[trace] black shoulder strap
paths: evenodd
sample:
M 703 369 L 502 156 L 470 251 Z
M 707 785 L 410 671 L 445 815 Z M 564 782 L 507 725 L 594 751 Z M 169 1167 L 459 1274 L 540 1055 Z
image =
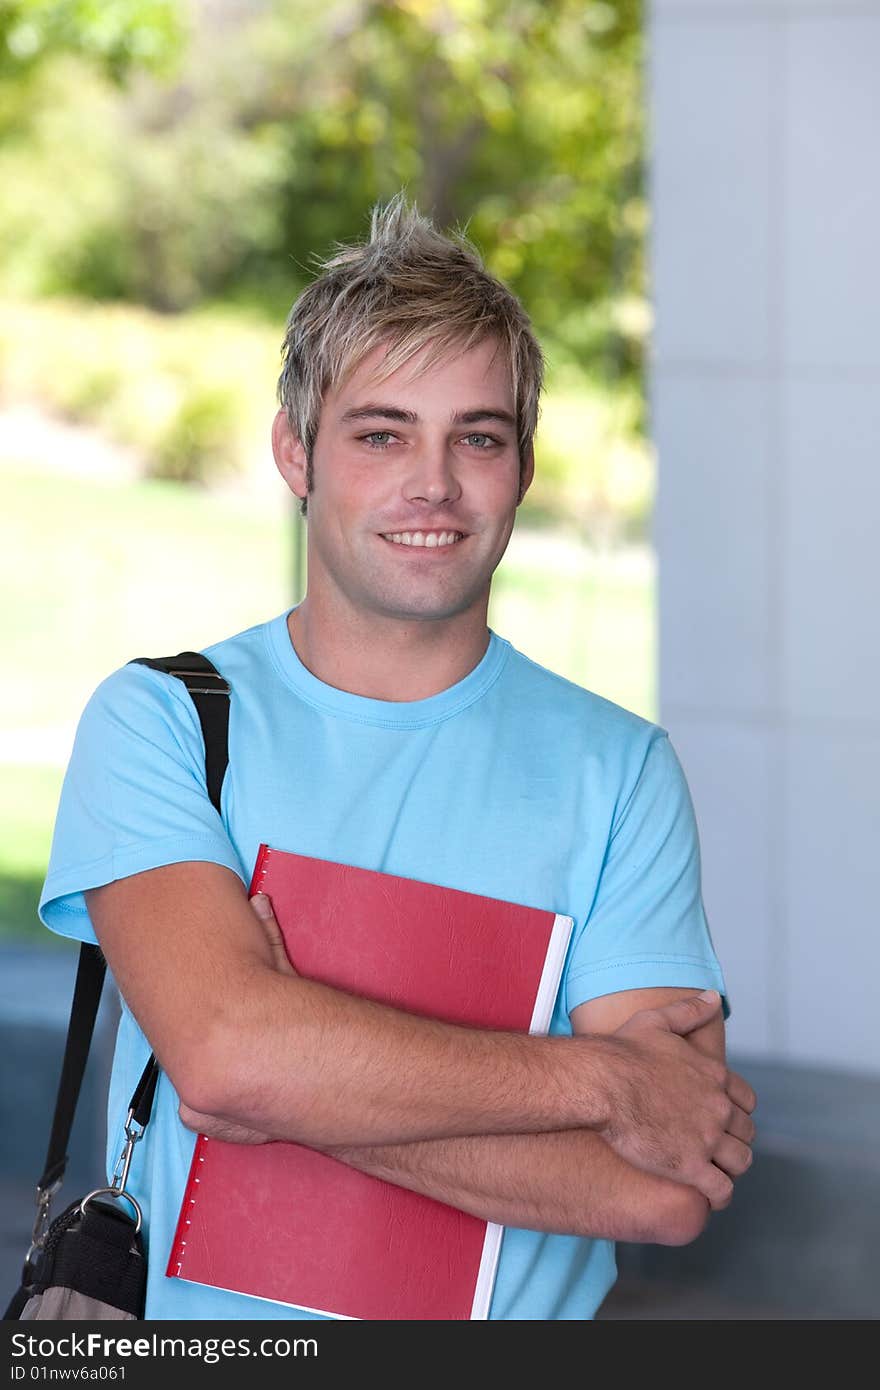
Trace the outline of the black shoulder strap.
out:
M 141 664 L 177 677 L 186 687 L 196 708 L 204 737 L 207 792 L 219 815 L 221 810 L 221 790 L 228 762 L 229 685 L 207 658 L 200 653 L 182 652 L 173 657 L 161 658 L 136 658 L 134 664 Z
M 91 1042 L 106 971 L 105 961 L 99 947 L 84 942 L 81 947 L 62 1070 L 44 1171 L 37 1185 L 38 1199 L 49 1196 L 60 1187 L 67 1164 L 67 1147 Z M 221 808 L 221 791 L 228 760 L 229 685 L 208 659 L 198 652 L 184 652 L 169 658 L 138 658 L 134 661 L 177 677 L 186 687 L 196 708 L 204 738 L 207 791 L 219 815 Z M 130 1101 L 134 1121 L 143 1128 L 149 1118 L 159 1070 L 155 1057 L 151 1055 Z

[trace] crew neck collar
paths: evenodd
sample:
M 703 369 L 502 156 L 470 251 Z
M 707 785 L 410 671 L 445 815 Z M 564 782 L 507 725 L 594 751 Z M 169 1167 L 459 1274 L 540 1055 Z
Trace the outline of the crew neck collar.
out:
M 393 728 L 409 728 L 424 727 L 455 715 L 486 693 L 501 673 L 511 646 L 490 629 L 487 649 L 480 661 L 464 678 L 434 695 L 418 700 L 397 702 L 374 699 L 336 688 L 319 679 L 303 665 L 291 641 L 287 624 L 290 613 L 295 609 L 290 608 L 268 623 L 265 630 L 273 661 L 282 678 L 303 699 L 315 707 L 353 721 Z

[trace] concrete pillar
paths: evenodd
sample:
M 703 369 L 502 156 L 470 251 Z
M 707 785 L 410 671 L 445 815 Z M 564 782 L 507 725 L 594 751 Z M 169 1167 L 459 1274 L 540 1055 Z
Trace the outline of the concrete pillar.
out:
M 658 453 L 657 543 L 660 621 L 660 720 L 670 731 L 689 777 L 701 830 L 706 908 L 732 996 L 731 1050 L 742 1055 L 880 1076 L 880 1024 L 876 999 L 880 969 L 880 542 L 880 0 L 692 0 L 653 0 L 647 13 L 650 120 L 651 292 L 656 314 L 650 374 L 652 430 Z

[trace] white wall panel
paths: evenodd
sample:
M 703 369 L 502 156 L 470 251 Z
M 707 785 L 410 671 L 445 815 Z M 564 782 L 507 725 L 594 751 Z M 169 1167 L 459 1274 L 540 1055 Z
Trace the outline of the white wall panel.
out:
M 766 1052 L 796 1062 L 880 1073 L 880 1014 L 874 1002 L 880 965 L 880 570 L 880 277 L 876 271 L 880 232 L 880 1 L 655 1 L 650 12 L 652 112 L 651 187 L 656 216 L 650 252 L 659 317 L 650 385 L 652 425 L 659 460 L 657 542 L 660 585 L 660 719 L 671 731 L 691 781 L 703 844 L 707 908 L 734 999 L 730 1044 L 740 1053 Z
M 661 369 L 655 377 L 653 431 L 658 457 L 658 491 L 655 532 L 659 555 L 660 617 L 660 690 L 663 703 L 740 713 L 766 710 L 772 702 L 773 628 L 770 600 L 774 592 L 772 542 L 770 387 L 766 381 L 725 376 L 719 378 L 665 377 Z
M 787 1001 L 791 1056 L 796 1060 L 880 1074 L 880 1027 L 877 1002 L 880 963 L 880 730 L 836 732 L 797 728 L 787 735 L 786 757 L 788 791 L 783 890 L 788 904 Z
M 766 361 L 769 349 L 770 257 L 768 194 L 771 171 L 768 138 L 772 85 L 770 25 L 719 22 L 708 26 L 698 21 L 655 26 L 649 42 L 651 140 L 659 153 L 652 190 L 652 295 L 656 317 L 653 352 L 660 364 L 673 360 L 729 363 Z
M 688 778 L 701 840 L 704 904 L 715 948 L 724 972 L 733 1011 L 727 1028 L 730 1047 L 740 1054 L 784 1054 L 786 1013 L 780 993 L 784 987 L 773 870 L 773 850 L 776 839 L 772 736 L 762 727 L 717 722 L 701 723 L 670 710 L 665 722 Z
M 846 368 L 880 367 L 880 277 L 876 272 L 880 223 L 880 91 L 877 80 L 880 57 L 880 6 L 873 16 L 846 15 L 844 5 L 836 18 L 833 13 L 788 26 L 785 83 L 783 178 L 786 209 L 786 252 L 779 270 L 784 277 L 783 351 L 788 365 L 822 365 L 835 374 Z
M 880 722 L 880 553 L 880 379 L 863 382 L 830 381 L 818 382 L 788 381 L 783 389 L 785 458 L 782 564 L 783 705 L 789 714 L 825 720 L 862 720 Z

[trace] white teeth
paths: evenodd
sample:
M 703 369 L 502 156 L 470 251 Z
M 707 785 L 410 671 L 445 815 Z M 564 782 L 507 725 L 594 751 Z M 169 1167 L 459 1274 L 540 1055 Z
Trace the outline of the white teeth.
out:
M 417 530 L 417 532 L 385 533 L 384 538 L 394 543 L 432 548 L 439 546 L 445 546 L 453 544 L 463 538 L 462 534 L 454 531 L 446 531 L 439 533 L 433 532 L 425 533 Z

